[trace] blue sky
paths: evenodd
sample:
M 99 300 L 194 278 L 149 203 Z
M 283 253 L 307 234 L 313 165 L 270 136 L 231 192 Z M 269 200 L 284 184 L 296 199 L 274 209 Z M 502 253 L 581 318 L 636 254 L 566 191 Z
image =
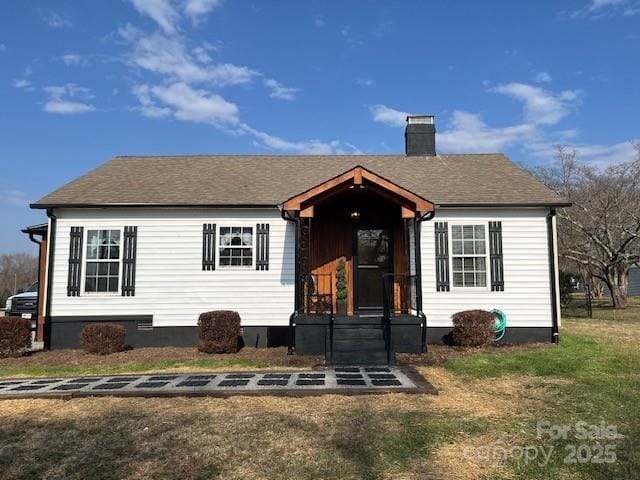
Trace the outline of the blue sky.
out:
M 549 161 L 558 142 L 574 146 L 585 161 L 601 164 L 632 158 L 631 140 L 639 139 L 640 86 L 640 0 L 593 0 L 518 2 L 352 1 L 145 0 L 41 1 L 5 0 L 0 5 L 0 220 L 0 253 L 36 250 L 18 229 L 47 219 L 42 211 L 29 211 L 28 204 L 114 156 L 125 154 L 243 153 L 402 153 L 405 112 L 436 114 L 439 152 L 504 152 L 519 162 L 534 164 Z

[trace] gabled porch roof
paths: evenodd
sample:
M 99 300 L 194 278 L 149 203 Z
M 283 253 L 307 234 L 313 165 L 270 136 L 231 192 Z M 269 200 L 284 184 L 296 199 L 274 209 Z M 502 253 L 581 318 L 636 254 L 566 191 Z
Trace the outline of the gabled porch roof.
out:
M 428 200 L 385 178 L 361 166 L 357 166 L 325 181 L 284 201 L 282 205 L 282 209 L 302 217 L 313 217 L 315 205 L 323 200 L 347 189 L 365 188 L 400 205 L 403 218 L 416 218 L 434 210 L 434 204 Z

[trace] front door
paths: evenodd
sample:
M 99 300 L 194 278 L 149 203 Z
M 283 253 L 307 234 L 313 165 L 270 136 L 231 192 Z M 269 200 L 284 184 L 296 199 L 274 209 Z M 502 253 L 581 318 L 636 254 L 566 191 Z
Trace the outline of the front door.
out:
M 383 275 L 392 272 L 391 238 L 389 229 L 379 228 L 357 228 L 355 238 L 356 260 L 355 283 L 355 305 L 359 314 L 380 314 L 383 309 Z

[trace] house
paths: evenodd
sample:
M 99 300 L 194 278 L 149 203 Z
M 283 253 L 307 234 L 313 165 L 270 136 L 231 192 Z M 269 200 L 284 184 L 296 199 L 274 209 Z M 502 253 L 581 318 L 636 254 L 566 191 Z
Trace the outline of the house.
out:
M 50 348 L 77 347 L 80 331 L 87 323 L 108 321 L 126 325 L 131 345 L 194 345 L 199 313 L 216 309 L 231 309 L 241 313 L 244 344 L 257 346 L 286 345 L 297 354 L 324 354 L 334 362 L 392 360 L 393 352 L 421 352 L 429 342 L 442 342 L 451 330 L 451 315 L 465 309 L 499 309 L 507 315 L 505 342 L 557 341 L 559 317 L 554 208 L 568 204 L 500 153 L 437 155 L 435 122 L 433 116 L 409 116 L 405 132 L 406 153 L 401 155 L 327 155 L 307 156 L 231 155 L 117 157 L 37 201 L 31 208 L 46 210 L 49 219 L 45 318 Z M 345 263 L 346 302 L 336 301 L 336 269 L 342 258 Z

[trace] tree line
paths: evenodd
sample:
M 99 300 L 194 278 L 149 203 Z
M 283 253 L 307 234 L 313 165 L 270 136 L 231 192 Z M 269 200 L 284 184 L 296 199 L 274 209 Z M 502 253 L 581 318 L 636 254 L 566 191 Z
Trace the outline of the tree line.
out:
M 615 163 L 604 167 L 587 164 L 579 159 L 576 151 L 563 146 L 557 146 L 555 160 L 551 165 L 534 169 L 533 173 L 552 189 L 572 203 L 571 207 L 557 210 L 558 250 L 562 266 L 580 277 L 596 295 L 602 295 L 604 284 L 609 289 L 614 308 L 625 308 L 628 301 L 628 285 L 630 268 L 640 265 L 640 143 L 635 143 L 636 157 L 633 161 Z
M 15 253 L 13 254 L 0 254 L 0 308 L 4 308 L 7 297 L 16 294 L 18 289 L 25 289 L 38 279 L 38 257 L 24 253 Z

